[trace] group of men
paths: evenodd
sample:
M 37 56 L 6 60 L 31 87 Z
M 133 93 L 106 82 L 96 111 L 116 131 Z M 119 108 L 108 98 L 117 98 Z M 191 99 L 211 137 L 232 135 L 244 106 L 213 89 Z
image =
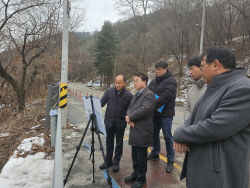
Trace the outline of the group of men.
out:
M 113 172 L 118 172 L 123 150 L 123 141 L 124 133 L 127 123 L 130 127 L 129 138 L 129 145 L 131 145 L 131 150 L 133 166 L 133 171 L 130 176 L 125 178 L 125 182 L 133 182 L 132 188 L 140 188 L 147 184 L 146 178 L 147 166 L 147 160 L 158 160 L 161 149 L 160 136 L 160 130 L 162 129 L 166 147 L 167 159 L 166 172 L 173 172 L 174 166 L 175 152 L 180 153 L 185 153 L 185 157 L 181 174 L 181 180 L 186 177 L 186 184 L 188 188 L 208 188 L 212 187 L 231 188 L 239 187 L 244 188 L 248 188 L 249 182 L 250 138 L 250 79 L 247 78 L 245 68 L 240 67 L 236 68 L 236 62 L 234 54 L 227 47 L 216 47 L 208 48 L 202 55 L 189 59 L 188 64 L 189 72 L 195 83 L 188 90 L 184 105 L 184 125 L 176 129 L 172 137 L 172 123 L 175 112 L 175 103 L 177 84 L 172 72 L 168 68 L 168 64 L 164 61 L 160 61 L 155 64 L 156 77 L 147 85 L 148 77 L 145 73 L 139 72 L 135 73 L 134 78 L 134 88 L 138 91 L 134 96 L 125 88 L 126 84 L 126 75 L 117 75 L 115 82 L 115 87 L 108 88 L 101 99 L 101 107 L 107 105 L 105 116 L 105 125 L 107 134 L 106 143 L 106 158 L 107 166 L 113 166 Z M 148 155 L 147 148 L 153 146 L 152 152 Z M 114 138 L 116 141 L 115 153 L 113 159 L 114 145 Z M 105 169 L 105 163 L 98 168 Z

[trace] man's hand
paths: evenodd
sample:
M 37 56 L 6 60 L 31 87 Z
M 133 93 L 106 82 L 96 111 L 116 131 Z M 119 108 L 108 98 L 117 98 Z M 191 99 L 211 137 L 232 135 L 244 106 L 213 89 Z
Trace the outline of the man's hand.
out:
M 135 124 L 132 122 L 131 122 L 128 124 L 132 127 L 135 127 Z
M 186 152 L 186 149 L 190 152 L 189 144 L 187 143 L 180 143 L 174 142 L 174 148 L 177 153 L 181 153 L 181 154 Z
M 125 120 L 129 125 L 130 123 L 130 121 L 129 116 L 125 116 Z

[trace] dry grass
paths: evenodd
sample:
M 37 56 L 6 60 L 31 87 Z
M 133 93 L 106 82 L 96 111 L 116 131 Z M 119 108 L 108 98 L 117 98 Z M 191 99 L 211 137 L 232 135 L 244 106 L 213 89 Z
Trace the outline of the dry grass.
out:
M 51 148 L 51 140 L 50 136 L 48 136 L 51 132 L 45 133 L 45 103 L 46 91 L 41 92 L 40 92 L 38 96 L 27 94 L 26 107 L 25 111 L 21 113 L 16 112 L 16 104 L 15 100 L 9 96 L 5 97 L 4 104 L 9 104 L 2 108 L 1 107 L 0 116 L 0 120 L 1 124 L 0 129 L 0 133 L 9 133 L 9 135 L 5 137 L 0 137 L 0 172 L 6 163 L 13 154 L 16 149 L 23 139 L 36 136 L 42 137 L 45 139 L 45 143 L 42 147 L 34 144 L 32 147 L 32 151 L 28 152 L 23 155 L 20 155 L 21 150 L 18 155 L 20 157 L 25 157 L 29 154 L 34 154 L 38 152 L 44 152 L 48 155 L 55 150 Z M 39 124 L 40 125 L 32 129 L 30 128 Z M 1 100 L 1 104 L 3 104 L 3 100 Z

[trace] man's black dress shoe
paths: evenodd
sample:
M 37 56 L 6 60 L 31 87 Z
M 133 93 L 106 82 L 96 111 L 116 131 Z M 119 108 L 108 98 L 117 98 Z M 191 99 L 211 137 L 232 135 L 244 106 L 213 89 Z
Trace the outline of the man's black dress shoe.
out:
M 136 181 L 132 184 L 131 188 L 141 188 L 145 185 L 147 184 L 146 180 L 142 180 L 144 181 Z
M 125 182 L 131 183 L 132 182 L 136 181 L 137 176 L 133 174 L 131 176 L 125 177 Z

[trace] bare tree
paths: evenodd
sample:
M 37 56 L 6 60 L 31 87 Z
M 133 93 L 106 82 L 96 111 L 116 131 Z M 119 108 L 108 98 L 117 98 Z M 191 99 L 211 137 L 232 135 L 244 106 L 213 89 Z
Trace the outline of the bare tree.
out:
M 137 37 L 140 59 L 144 67 L 144 71 L 146 72 L 147 70 L 146 51 L 146 43 L 147 23 L 147 15 L 149 12 L 152 5 L 153 0 L 116 0 L 116 5 L 119 10 L 120 10 L 122 15 L 127 16 L 127 18 L 133 19 L 134 23 L 134 27 Z
M 225 45 L 230 46 L 232 42 L 233 38 L 234 38 L 239 35 L 239 26 L 241 17 L 238 10 L 231 5 L 228 1 L 229 0 L 214 0 L 207 4 L 206 11 L 207 15 L 206 16 L 206 25 L 205 34 L 206 36 L 205 45 L 209 46 L 216 45 Z
M 61 19 L 62 7 L 61 1 L 53 0 L 1 0 L 0 5 L 0 11 L 4 13 L 0 15 L 0 43 L 2 48 L 1 52 L 5 51 L 9 53 L 14 50 L 17 58 L 14 62 L 10 57 L 8 61 L 0 55 L 0 76 L 10 84 L 16 93 L 18 102 L 18 108 L 20 112 L 25 109 L 25 94 L 32 85 L 36 77 L 40 73 L 38 71 L 47 70 L 46 75 L 43 75 L 46 80 L 50 80 L 52 79 L 47 79 L 49 75 L 53 74 L 54 69 L 44 60 L 49 60 L 51 64 L 60 59 L 61 53 L 61 41 L 62 23 Z M 78 8 L 71 11 L 71 25 L 70 29 L 73 30 L 77 29 L 83 22 L 85 18 L 86 8 Z M 14 74 L 13 68 L 19 72 L 19 74 Z
M 8 41 L 9 48 L 15 50 L 19 60 L 14 62 L 12 59 L 9 63 L 9 66 L 5 66 L 7 62 L 0 61 L 0 74 L 13 88 L 16 93 L 18 102 L 18 107 L 19 111 L 24 110 L 25 106 L 25 95 L 27 91 L 33 82 L 35 78 L 38 73 L 37 64 L 35 60 L 42 54 L 43 54 L 47 47 L 50 42 L 51 36 L 51 28 L 49 23 L 52 19 L 54 14 L 59 7 L 58 3 L 50 1 L 41 1 L 37 0 L 33 1 L 11 1 L 9 0 L 5 2 L 1 0 L 1 8 L 5 10 L 4 12 L 5 14 L 0 24 L 1 32 L 2 36 L 5 40 L 3 41 Z M 15 67 L 19 70 L 21 74 L 17 75 L 11 74 L 11 68 Z
M 195 53 L 195 49 L 197 49 L 197 42 L 199 38 L 197 31 L 198 31 L 196 26 L 198 22 L 194 19 L 197 9 L 201 13 L 199 9 L 199 3 L 198 5 L 192 0 L 166 0 L 162 1 L 158 1 L 157 6 L 161 5 L 159 10 L 160 14 L 159 19 L 161 23 L 157 26 L 158 28 L 156 32 L 156 38 L 162 52 L 161 54 L 165 56 L 168 55 L 173 55 L 177 61 L 179 69 L 179 74 L 182 75 L 182 71 L 183 63 L 188 59 Z

